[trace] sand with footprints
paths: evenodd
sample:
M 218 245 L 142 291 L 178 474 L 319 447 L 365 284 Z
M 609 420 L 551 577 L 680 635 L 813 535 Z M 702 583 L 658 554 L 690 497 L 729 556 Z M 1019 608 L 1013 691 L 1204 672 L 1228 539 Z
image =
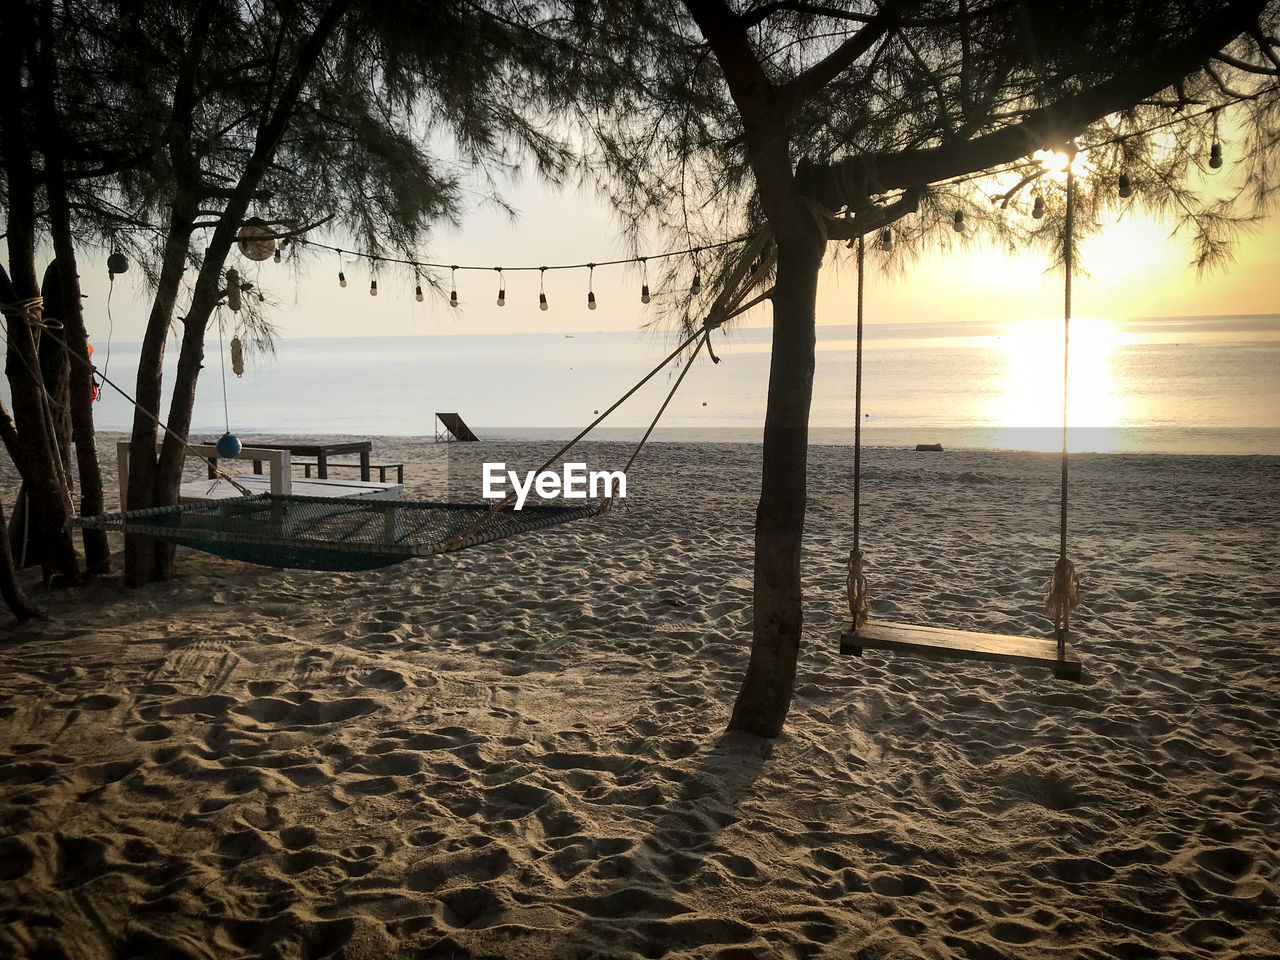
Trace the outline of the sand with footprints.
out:
M 1280 560 L 1280 459 L 1081 455 L 1072 466 L 1072 545 L 1086 601 L 1077 618 L 1085 681 L 1057 682 L 1044 670 L 838 655 L 851 510 L 849 448 L 813 448 L 805 559 L 806 629 L 795 702 L 785 735 L 773 743 L 723 734 L 749 645 L 752 528 L 761 450 L 753 445 L 655 445 L 630 476 L 628 510 L 499 543 L 364 574 L 272 571 L 184 551 L 177 580 L 126 592 L 116 575 L 76 591 L 36 594 L 48 617 L 0 638 L 0 955 L 18 958 L 531 958 L 1258 957 L 1280 953 Z M 866 451 L 863 531 L 875 616 L 957 627 L 1044 633 L 1042 594 L 1056 554 L 1057 459 L 1030 453 Z M 436 497 L 450 474 L 431 442 L 383 438 L 374 454 L 406 462 L 407 497 Z M 485 457 L 535 467 L 543 445 L 484 443 Z M 588 462 L 620 463 L 626 448 L 595 443 Z M 12 469 L 0 482 L 11 503 Z

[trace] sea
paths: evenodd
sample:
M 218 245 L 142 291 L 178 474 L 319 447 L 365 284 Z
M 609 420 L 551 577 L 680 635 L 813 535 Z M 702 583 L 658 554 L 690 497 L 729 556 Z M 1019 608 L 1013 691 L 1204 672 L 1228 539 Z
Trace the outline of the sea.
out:
M 281 339 L 270 352 L 249 353 L 243 377 L 232 373 L 227 348 L 212 338 L 208 345 L 191 434 L 337 435 L 434 437 L 437 412 L 457 412 L 483 438 L 558 438 L 571 435 L 603 413 L 678 343 L 672 330 L 306 339 Z M 810 426 L 812 442 L 871 445 L 942 444 L 946 447 L 1050 451 L 1062 448 L 1064 418 L 1064 330 L 1061 318 L 1011 322 L 879 323 L 864 330 L 860 410 L 856 396 L 857 329 L 843 325 L 819 326 Z M 1086 316 L 1071 320 L 1066 403 L 1067 441 L 1072 451 L 1280 455 L 1280 315 L 1122 320 Z M 654 440 L 758 442 L 762 434 L 769 376 L 771 328 L 747 328 L 715 333 L 710 343 L 718 362 L 701 353 L 661 420 Z M 601 439 L 633 439 L 648 425 L 679 374 L 675 365 L 654 378 L 596 428 Z M 108 378 L 130 395 L 134 392 L 138 343 L 98 343 L 95 360 Z M 133 418 L 129 401 L 104 384 L 95 421 L 100 430 L 128 430 Z M 166 362 L 165 383 L 171 385 L 178 344 L 171 343 Z

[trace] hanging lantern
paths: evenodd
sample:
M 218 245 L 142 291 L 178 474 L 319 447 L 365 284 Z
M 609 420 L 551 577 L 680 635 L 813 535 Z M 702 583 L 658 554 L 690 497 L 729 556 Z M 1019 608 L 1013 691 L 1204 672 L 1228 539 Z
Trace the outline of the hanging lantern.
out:
M 879 246 L 882 251 L 888 252 L 893 249 L 893 240 L 891 232 L 888 228 L 882 231 L 879 242 Z
M 1039 220 L 1043 218 L 1045 213 L 1045 204 L 1042 196 L 1037 195 L 1034 199 L 1031 215 L 1033 219 Z
M 234 374 L 238 377 L 242 377 L 244 373 L 244 360 L 243 345 L 241 340 L 237 335 L 231 339 L 230 350 L 232 367 Z
M 107 264 L 109 273 L 109 279 L 113 280 L 115 275 L 127 272 L 129 267 L 129 263 L 126 257 L 121 252 L 117 251 L 108 256 Z
M 953 229 L 958 233 L 962 233 L 964 230 L 964 215 L 962 210 L 956 210 L 953 217 Z
M 232 311 L 239 312 L 242 308 L 242 291 L 238 271 L 233 268 L 226 270 L 226 277 L 227 285 L 226 289 L 227 303 Z
M 1209 164 L 1210 168 L 1217 169 L 1222 167 L 1223 163 L 1222 148 L 1220 142 L 1215 141 L 1211 146 Z
M 237 243 L 242 256 L 255 261 L 264 261 L 274 256 L 278 251 L 275 231 L 262 218 L 252 217 L 243 223 L 237 235 Z
M 1131 197 L 1133 192 L 1131 183 L 1127 174 L 1121 173 L 1118 179 L 1118 194 L 1120 198 L 1125 199 Z

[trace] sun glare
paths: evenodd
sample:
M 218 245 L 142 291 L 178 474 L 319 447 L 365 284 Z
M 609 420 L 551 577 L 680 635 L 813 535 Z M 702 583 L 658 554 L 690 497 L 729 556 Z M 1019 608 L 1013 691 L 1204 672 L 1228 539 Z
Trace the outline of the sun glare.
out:
M 998 394 L 993 399 L 989 415 L 1008 447 L 1050 451 L 1060 448 L 1063 413 L 1063 328 L 1060 320 L 1036 319 L 1010 323 L 999 342 L 1004 354 L 1004 373 Z M 1119 448 L 1118 428 L 1124 415 L 1124 399 L 1116 395 L 1111 354 L 1123 340 L 1115 324 L 1107 318 L 1082 317 L 1072 319 L 1067 416 L 1071 449 L 1103 452 Z
M 1072 167 L 1077 174 L 1086 172 L 1088 168 L 1088 151 L 1081 150 L 1077 153 L 1073 162 L 1067 153 L 1055 150 L 1043 149 L 1035 151 L 1033 158 L 1039 162 L 1046 172 L 1045 176 L 1055 181 L 1064 182 L 1066 178 L 1068 167 Z

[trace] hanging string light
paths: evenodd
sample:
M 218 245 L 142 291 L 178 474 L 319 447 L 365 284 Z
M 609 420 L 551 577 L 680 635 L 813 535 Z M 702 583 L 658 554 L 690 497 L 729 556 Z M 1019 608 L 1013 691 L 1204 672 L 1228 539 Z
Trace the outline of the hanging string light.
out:
M 459 306 L 458 294 L 456 288 L 456 278 L 457 264 L 451 267 L 451 282 L 450 303 L 451 307 L 456 308 Z
M 1118 180 L 1118 194 L 1121 199 L 1126 199 L 1132 196 L 1133 191 L 1129 176 L 1125 173 L 1120 173 Z
M 423 302 L 424 298 L 424 294 L 422 288 L 420 275 L 415 268 L 415 300 L 418 302 Z
M 539 267 L 540 271 L 540 282 L 539 309 L 542 311 L 548 311 L 548 303 L 545 291 L 545 273 L 547 266 Z
M 955 232 L 961 233 L 965 230 L 964 219 L 964 214 L 962 210 L 956 210 L 953 216 L 953 228 Z
M 893 248 L 893 238 L 890 229 L 884 229 L 881 234 L 879 244 L 880 249 L 885 252 L 890 252 Z
M 281 263 L 282 260 L 281 245 L 278 244 L 275 249 L 273 255 L 273 262 L 277 264 Z
M 651 300 L 649 289 L 647 271 L 647 258 L 641 257 L 640 261 L 642 268 L 642 281 L 641 300 L 642 304 L 649 304 Z
M 496 301 L 497 306 L 501 307 L 505 305 L 505 282 L 501 267 L 495 267 L 498 277 L 499 286 Z
M 593 288 L 594 267 L 595 263 L 588 264 L 589 269 L 589 273 L 587 305 L 589 310 L 594 310 L 597 308 L 596 299 Z
M 1032 218 L 1038 220 L 1043 219 L 1045 212 L 1045 206 L 1043 197 L 1037 194 L 1034 198 L 1031 214 Z
M 370 296 L 375 297 L 378 295 L 377 279 L 371 279 L 370 290 Z
M 342 289 L 347 287 L 347 282 L 343 268 L 343 263 L 341 255 L 340 253 L 338 256 L 339 265 L 338 278 L 339 285 Z
M 277 252 L 277 241 L 275 232 L 266 221 L 259 217 L 252 217 L 244 221 L 237 234 L 237 242 L 240 253 L 249 260 L 262 261 L 269 259 Z
M 695 260 L 695 272 L 690 289 L 690 295 L 695 297 L 700 294 L 702 286 L 700 276 L 697 265 Z

